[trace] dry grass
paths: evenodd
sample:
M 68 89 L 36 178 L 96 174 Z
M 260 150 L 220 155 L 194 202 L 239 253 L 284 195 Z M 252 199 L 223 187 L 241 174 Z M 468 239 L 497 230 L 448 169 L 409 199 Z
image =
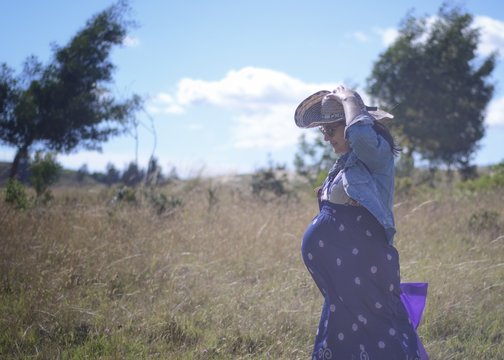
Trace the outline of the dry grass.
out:
M 111 191 L 96 189 L 58 189 L 53 204 L 20 212 L 0 203 L 0 358 L 74 359 L 93 358 L 128 359 L 151 358 L 172 359 L 309 359 L 322 300 L 303 265 L 300 254 L 300 243 L 304 229 L 316 212 L 316 203 L 302 192 L 299 199 L 264 203 L 232 185 L 217 185 L 201 182 L 161 189 L 164 193 L 181 198 L 184 206 L 157 215 L 146 199 L 110 205 Z M 428 281 L 430 286 L 427 308 L 420 332 L 432 359 L 504 359 L 503 331 L 504 243 L 503 194 L 501 190 L 477 196 L 463 196 L 448 192 L 426 192 L 406 199 L 395 208 L 398 225 L 397 246 L 401 255 L 403 281 Z M 209 204 L 210 188 L 218 201 Z

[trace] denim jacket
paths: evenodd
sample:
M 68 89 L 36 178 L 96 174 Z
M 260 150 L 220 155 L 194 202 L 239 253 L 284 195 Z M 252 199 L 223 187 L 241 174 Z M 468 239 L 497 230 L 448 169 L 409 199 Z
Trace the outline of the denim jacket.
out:
M 343 175 L 342 179 L 344 188 L 349 197 L 357 201 L 369 211 L 379 222 L 384 228 L 389 244 L 393 245 L 393 238 L 396 231 L 393 212 L 394 180 L 395 173 L 394 156 L 388 142 L 372 128 L 374 120 L 369 114 L 361 114 L 345 127 L 345 138 L 349 141 L 350 150 L 343 166 Z

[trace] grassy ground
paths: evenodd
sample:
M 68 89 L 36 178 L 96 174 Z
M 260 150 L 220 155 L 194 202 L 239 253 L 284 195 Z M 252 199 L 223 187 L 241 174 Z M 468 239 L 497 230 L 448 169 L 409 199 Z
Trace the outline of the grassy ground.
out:
M 113 190 L 94 188 L 58 189 L 51 204 L 18 212 L 0 201 L 0 359 L 36 358 L 41 359 L 137 359 L 148 358 L 171 359 L 309 359 L 322 300 L 301 260 L 300 243 L 304 229 L 316 212 L 315 200 L 302 191 L 296 199 L 263 202 L 252 197 L 247 190 L 230 185 L 217 185 L 200 181 L 160 189 L 168 196 L 170 206 L 159 214 L 146 196 L 112 203 Z M 429 281 L 429 295 L 420 334 L 432 359 L 503 359 L 504 296 L 504 193 L 503 189 L 475 195 L 463 195 L 454 191 L 424 191 L 400 198 L 395 209 L 398 226 L 396 245 L 401 255 L 402 281 Z

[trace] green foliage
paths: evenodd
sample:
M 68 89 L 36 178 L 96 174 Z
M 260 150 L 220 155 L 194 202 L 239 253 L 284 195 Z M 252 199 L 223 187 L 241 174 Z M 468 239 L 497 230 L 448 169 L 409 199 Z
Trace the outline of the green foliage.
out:
M 251 185 L 253 194 L 260 197 L 263 193 L 267 192 L 272 193 L 277 196 L 281 196 L 287 193 L 284 185 L 286 178 L 283 174 L 279 176 L 276 174 L 274 169 L 260 169 L 252 175 Z
M 162 169 L 158 162 L 157 158 L 153 156 L 150 157 L 148 164 L 147 171 L 145 176 L 146 182 L 149 186 L 155 186 L 161 184 L 163 181 Z
M 168 196 L 166 195 L 157 188 L 152 186 L 145 189 L 144 194 L 149 204 L 155 211 L 159 216 L 166 213 L 170 214 L 183 206 L 183 200 L 178 196 L 171 194 Z
M 131 23 L 124 18 L 128 10 L 127 2 L 122 1 L 112 6 L 90 19 L 84 28 L 77 33 L 65 47 L 53 46 L 54 58 L 47 66 L 43 66 L 34 56 L 26 60 L 23 72 L 17 78 L 6 64 L 1 64 L 0 77 L 0 140 L 10 146 L 17 148 L 11 172 L 11 177 L 15 176 L 20 159 L 28 154 L 31 147 L 35 144 L 42 144 L 50 150 L 69 152 L 79 146 L 89 149 L 100 149 L 101 143 L 125 129 L 135 110 L 139 108 L 141 101 L 137 95 L 125 100 L 116 100 L 108 84 L 112 82 L 112 73 L 115 67 L 110 60 L 112 48 L 121 45 Z
M 255 172 L 252 176 L 251 181 L 252 195 L 266 201 L 283 196 L 289 196 L 293 195 L 292 191 L 288 189 L 288 180 L 284 165 L 277 164 L 275 165 L 270 161 L 268 166 L 257 170 Z
M 162 172 L 162 168 L 158 164 L 157 159 L 153 157 L 149 161 L 147 171 L 139 166 L 135 161 L 131 161 L 127 166 L 122 173 L 111 163 L 107 163 L 105 173 L 99 172 L 95 172 L 90 175 L 97 182 L 110 186 L 115 184 L 122 183 L 127 186 L 136 186 L 143 183 L 147 186 L 157 186 L 179 180 L 176 170 L 173 166 L 166 178 Z
M 169 209 L 175 209 L 184 205 L 183 199 L 176 195 L 171 195 L 167 197 L 165 195 L 166 203 L 166 207 Z
M 113 199 L 114 202 L 125 202 L 132 203 L 136 201 L 137 199 L 135 189 L 126 186 L 122 186 L 118 188 L 116 193 Z
M 100 172 L 95 172 L 91 175 L 93 179 L 99 182 L 107 185 L 110 186 L 117 183 L 121 181 L 121 175 L 120 171 L 116 168 L 114 164 L 110 163 L 109 162 L 106 166 L 106 170 L 105 174 Z
M 299 140 L 299 147 L 298 151 L 295 155 L 294 164 L 297 174 L 304 178 L 313 186 L 319 186 L 323 181 L 328 171 L 337 159 L 337 156 L 334 152 L 333 148 L 326 142 L 324 142 L 321 134 L 317 134 L 317 135 L 312 143 L 308 142 L 304 133 Z
M 22 210 L 27 209 L 30 205 L 26 191 L 25 187 L 22 183 L 15 179 L 9 179 L 5 191 L 5 202 L 6 202 L 12 205 L 16 208 Z
M 492 165 L 490 168 L 493 174 L 500 175 L 504 175 L 504 160 L 499 163 L 495 165 Z
M 89 175 L 89 171 L 87 165 L 88 164 L 84 164 L 77 170 L 76 175 L 76 179 L 78 183 L 83 183 L 85 180 Z
M 145 174 L 144 170 L 140 168 L 136 162 L 132 161 L 123 173 L 121 178 L 122 182 L 123 183 L 127 186 L 135 186 L 141 183 L 145 176 Z
M 62 169 L 61 165 L 57 162 L 55 153 L 49 153 L 43 154 L 40 152 L 36 152 L 34 161 L 31 166 L 31 182 L 35 190 L 37 198 L 40 199 L 43 195 L 45 200 L 50 200 L 51 195 L 49 187 L 57 181 L 60 175 Z
M 110 202 L 111 210 L 117 209 L 122 204 L 128 204 L 137 207 L 141 207 L 146 205 L 154 210 L 159 216 L 166 213 L 171 214 L 177 209 L 183 207 L 183 201 L 179 196 L 171 194 L 167 196 L 167 195 L 160 191 L 160 188 L 153 186 L 137 187 L 120 186 L 115 192 L 114 196 Z M 109 211 L 109 215 L 113 213 Z
M 439 10 L 437 19 L 430 25 L 425 18 L 416 18 L 411 15 L 407 16 L 401 26 L 399 38 L 383 53 L 375 63 L 367 85 L 369 93 L 380 102 L 383 108 L 394 108 L 395 119 L 390 125 L 402 138 L 401 145 L 411 154 L 416 151 L 433 165 L 443 163 L 450 167 L 456 164 L 466 168 L 473 154 L 477 150 L 478 142 L 484 135 L 484 111 L 492 96 L 494 87 L 488 80 L 494 70 L 496 62 L 496 53 L 476 62 L 476 51 L 480 37 L 479 31 L 473 27 L 473 16 L 457 8 L 453 8 L 443 5 Z
M 108 163 L 106 166 L 106 171 L 104 180 L 105 184 L 110 185 L 114 184 L 120 181 L 121 176 L 119 171 L 112 163 Z
M 473 180 L 471 179 L 476 179 L 478 176 L 477 166 L 475 165 L 471 165 L 468 160 L 464 160 L 459 162 L 459 167 L 458 172 L 462 181 Z
M 474 192 L 489 191 L 499 188 L 504 188 L 504 160 L 498 164 L 490 167 L 490 172 L 473 179 L 462 182 L 457 184 L 457 188 L 458 188 L 464 191 Z
M 496 188 L 504 188 L 504 174 L 494 174 L 492 175 L 483 175 L 478 178 L 477 179 L 458 184 L 459 188 L 471 191 L 472 192 L 485 191 L 490 190 Z

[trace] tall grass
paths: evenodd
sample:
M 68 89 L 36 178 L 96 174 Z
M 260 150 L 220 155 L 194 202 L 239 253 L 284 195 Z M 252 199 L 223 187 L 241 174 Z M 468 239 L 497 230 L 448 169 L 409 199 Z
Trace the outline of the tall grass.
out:
M 301 260 L 300 243 L 305 228 L 317 210 L 314 198 L 301 191 L 298 197 L 266 202 L 252 197 L 248 190 L 237 186 L 200 181 L 160 189 L 165 195 L 180 199 L 184 205 L 159 213 L 144 198 L 112 204 L 112 191 L 104 189 L 56 189 L 52 204 L 19 211 L 2 202 L 0 206 L 0 358 L 77 359 L 92 358 L 125 359 L 153 358 L 166 359 L 309 359 L 322 300 Z M 429 297 L 420 333 L 432 359 L 504 359 L 503 331 L 504 247 L 503 190 L 477 195 L 463 195 L 452 192 L 424 192 L 401 199 L 395 209 L 398 228 L 396 244 L 401 255 L 402 281 L 429 281 Z

